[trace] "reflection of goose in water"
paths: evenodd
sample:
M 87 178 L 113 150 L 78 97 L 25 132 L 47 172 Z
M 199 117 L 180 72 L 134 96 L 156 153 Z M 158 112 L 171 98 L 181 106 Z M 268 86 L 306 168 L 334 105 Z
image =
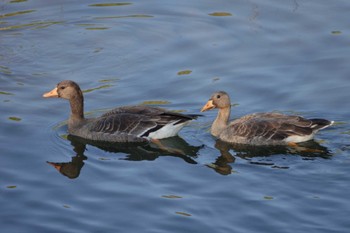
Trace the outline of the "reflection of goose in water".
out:
M 183 139 L 177 136 L 161 140 L 161 144 L 159 143 L 155 144 L 151 143 L 111 143 L 91 141 L 74 136 L 68 134 L 68 139 L 73 147 L 73 149 L 76 153 L 71 162 L 47 162 L 54 167 L 63 175 L 73 179 L 78 177 L 83 166 L 85 162 L 82 162 L 88 158 L 84 154 L 87 145 L 91 145 L 110 153 L 124 153 L 126 156 L 122 160 L 138 161 L 147 160 L 152 161 L 161 156 L 171 156 L 181 158 L 186 162 L 192 164 L 198 164 L 194 159 L 198 156 L 198 152 L 204 146 L 194 146 L 190 145 Z
M 76 154 L 72 159 L 70 162 L 46 162 L 52 166 L 63 175 L 71 179 L 73 179 L 77 178 L 80 174 L 81 169 L 84 165 L 84 160 L 88 159 L 87 158 L 84 154 L 85 148 L 86 150 L 86 146 L 87 145 L 71 141 L 71 145 L 75 148 L 73 149 L 76 153 Z
M 331 157 L 332 153 L 328 149 L 328 148 L 321 145 L 313 140 L 304 143 L 300 143 L 296 146 L 256 146 L 240 144 L 235 144 L 224 142 L 218 139 L 215 144 L 215 148 L 219 150 L 220 154 L 217 158 L 215 162 L 206 166 L 214 169 L 218 173 L 223 175 L 227 175 L 232 173 L 232 165 L 235 161 L 237 157 L 249 161 L 249 163 L 259 165 L 265 165 L 270 166 L 273 168 L 286 169 L 290 167 L 284 166 L 280 166 L 275 163 L 269 156 L 278 155 L 297 155 L 301 156 L 304 160 L 312 160 L 316 158 L 322 158 L 327 159 Z M 234 157 L 230 152 L 234 153 Z

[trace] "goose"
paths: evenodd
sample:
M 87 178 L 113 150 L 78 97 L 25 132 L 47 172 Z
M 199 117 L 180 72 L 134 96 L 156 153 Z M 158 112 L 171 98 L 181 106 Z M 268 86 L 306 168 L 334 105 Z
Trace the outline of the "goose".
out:
M 94 141 L 113 142 L 143 142 L 176 136 L 179 131 L 188 123 L 192 120 L 197 118 L 199 115 L 187 115 L 164 110 L 158 107 L 142 106 L 125 106 L 117 108 L 105 113 L 99 117 L 95 118 L 84 118 L 84 99 L 83 94 L 78 84 L 70 80 L 60 81 L 53 90 L 42 95 L 46 98 L 52 97 L 61 98 L 69 100 L 71 112 L 68 122 L 68 133 L 75 136 Z
M 228 122 L 230 117 L 231 107 L 230 97 L 225 91 L 218 91 L 213 94 L 201 110 L 202 112 L 216 108 L 218 108 L 218 114 L 211 127 L 211 134 L 215 137 L 225 142 L 242 144 L 257 145 L 295 145 L 298 143 L 311 140 L 317 132 L 333 124 L 335 122 L 324 119 L 307 119 L 300 116 L 283 114 L 275 112 L 257 113 L 246 115 L 238 119 Z

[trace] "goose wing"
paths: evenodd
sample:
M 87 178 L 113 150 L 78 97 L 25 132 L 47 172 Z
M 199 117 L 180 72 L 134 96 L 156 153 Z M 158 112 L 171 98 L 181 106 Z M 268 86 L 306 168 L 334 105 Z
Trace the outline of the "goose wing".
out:
M 99 118 L 95 120 L 92 126 L 91 131 L 103 133 L 113 135 L 124 134 L 133 135 L 137 137 L 147 137 L 151 133 L 156 131 L 162 128 L 167 125 L 176 125 L 180 124 L 185 123 L 190 120 L 194 119 L 194 117 L 176 113 L 168 112 L 156 109 L 147 109 L 143 112 L 137 111 L 137 113 L 132 112 L 127 112 L 123 109 L 118 108 L 110 112 L 106 113 Z M 148 114 L 144 113 L 148 112 Z
M 183 114 L 165 110 L 165 109 L 154 107 L 138 105 L 136 106 L 125 106 L 116 108 L 102 115 L 102 117 L 114 115 L 119 114 L 133 114 L 145 116 L 149 117 L 162 116 L 162 121 L 167 120 L 170 122 L 176 120 L 181 120 L 181 122 L 183 122 L 195 119 L 199 116 L 201 116 L 202 115 L 192 114 Z
M 291 136 L 308 136 L 312 134 L 314 126 L 313 121 L 300 117 L 301 116 L 286 115 L 278 113 L 258 113 L 254 114 L 251 114 L 231 122 L 227 129 L 223 132 L 226 137 L 230 135 L 244 138 L 248 140 L 252 140 L 255 138 L 261 138 L 265 140 L 283 141 L 284 140 Z
M 141 115 L 135 114 L 123 113 L 118 114 L 108 115 L 97 119 L 94 123 L 90 131 L 114 135 L 126 134 L 131 135 L 138 137 L 146 136 L 145 133 L 153 129 L 157 128 L 158 124 L 157 125 L 158 118 L 152 118 Z

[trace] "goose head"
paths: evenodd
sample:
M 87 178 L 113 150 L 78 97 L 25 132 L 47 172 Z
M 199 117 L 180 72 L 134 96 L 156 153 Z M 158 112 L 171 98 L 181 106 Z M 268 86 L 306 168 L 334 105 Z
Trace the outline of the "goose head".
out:
M 47 98 L 51 97 L 52 98 L 61 98 L 70 100 L 71 99 L 78 96 L 82 96 L 82 92 L 79 86 L 74 82 L 69 80 L 65 80 L 57 84 L 57 86 L 52 90 L 51 91 L 44 94 L 43 93 L 43 97 Z
M 230 108 L 231 104 L 229 95 L 225 92 L 223 91 L 219 91 L 212 94 L 212 95 L 205 105 L 202 107 L 201 112 L 202 112 L 216 108 L 221 109 Z

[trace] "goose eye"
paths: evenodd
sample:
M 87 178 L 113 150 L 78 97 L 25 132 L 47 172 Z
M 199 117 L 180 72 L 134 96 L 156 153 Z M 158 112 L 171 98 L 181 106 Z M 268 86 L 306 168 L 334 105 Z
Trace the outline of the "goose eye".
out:
M 60 89 L 63 90 L 65 89 L 65 86 L 61 86 Z
M 219 99 L 219 98 L 222 96 L 218 95 L 215 97 Z

